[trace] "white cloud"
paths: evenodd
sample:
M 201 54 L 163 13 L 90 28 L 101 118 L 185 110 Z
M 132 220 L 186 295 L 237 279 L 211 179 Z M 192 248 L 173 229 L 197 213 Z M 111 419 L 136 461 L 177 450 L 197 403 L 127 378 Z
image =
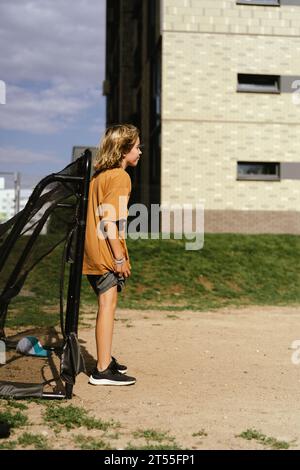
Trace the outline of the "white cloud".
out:
M 54 133 L 74 124 L 82 112 L 95 104 L 100 95 L 100 91 L 95 89 L 85 89 L 78 87 L 69 87 L 67 88 L 63 85 L 55 84 L 51 87 L 43 90 L 27 90 L 17 86 L 13 86 L 7 87 L 7 104 L 0 108 L 0 127 L 7 130 L 11 129 L 25 131 L 32 133 L 43 134 Z
M 21 130 L 33 133 L 53 133 L 70 126 L 79 118 L 81 112 L 98 103 L 100 109 L 105 107 L 101 92 L 101 84 L 104 77 L 105 9 L 105 0 L 1 0 L 0 7 L 1 26 L 0 37 L 1 46 L 0 65 L 0 78 L 6 82 L 7 90 L 7 104 L 0 107 L 0 128 L 7 130 Z
M 93 83 L 98 82 L 104 75 L 104 55 L 105 33 L 104 29 L 105 19 L 105 0 L 2 0 L 0 6 L 1 28 L 0 38 L 2 51 L 0 61 L 1 78 L 7 81 L 16 79 L 21 80 L 36 80 L 37 82 L 63 78 L 72 82 Z
M 59 161 L 56 157 L 50 154 L 46 154 L 41 152 L 35 152 L 30 150 L 24 149 L 20 149 L 15 147 L 9 146 L 2 146 L 0 149 L 0 165 L 5 164 L 11 163 L 12 161 L 16 164 L 22 164 L 22 165 L 26 164 L 31 165 L 35 163 L 41 164 L 44 162 L 51 162 L 55 163 Z

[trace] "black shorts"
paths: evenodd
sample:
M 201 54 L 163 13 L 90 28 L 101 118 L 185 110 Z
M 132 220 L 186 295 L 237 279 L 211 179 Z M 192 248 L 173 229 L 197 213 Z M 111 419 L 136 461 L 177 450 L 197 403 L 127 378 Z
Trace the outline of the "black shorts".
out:
M 118 276 L 115 272 L 110 271 L 102 275 L 87 275 L 88 280 L 97 296 L 107 291 L 112 287 L 117 286 L 117 292 L 121 292 L 125 285 L 125 280 L 124 276 Z

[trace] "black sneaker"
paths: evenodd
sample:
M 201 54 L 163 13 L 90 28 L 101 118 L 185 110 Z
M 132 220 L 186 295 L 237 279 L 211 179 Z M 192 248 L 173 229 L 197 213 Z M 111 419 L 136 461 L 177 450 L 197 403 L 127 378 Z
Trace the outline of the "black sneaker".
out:
M 127 366 L 119 364 L 116 359 L 117 358 L 112 357 L 112 362 L 114 362 L 114 364 L 115 364 L 118 371 L 123 374 L 126 374 L 128 369 L 127 370 Z
M 136 380 L 134 377 L 130 377 L 123 374 L 119 372 L 113 359 L 110 364 L 106 370 L 102 371 L 97 370 L 97 368 L 93 371 L 89 379 L 89 383 L 95 385 L 115 385 L 120 386 L 131 385 L 135 384 Z

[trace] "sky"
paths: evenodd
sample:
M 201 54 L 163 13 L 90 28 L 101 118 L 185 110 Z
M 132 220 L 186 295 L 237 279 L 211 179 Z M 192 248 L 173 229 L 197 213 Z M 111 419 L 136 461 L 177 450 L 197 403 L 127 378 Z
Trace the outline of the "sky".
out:
M 0 104 L 0 173 L 21 171 L 21 188 L 32 188 L 43 176 L 60 170 L 71 161 L 72 146 L 96 146 L 105 128 L 105 99 L 102 95 L 102 84 L 105 74 L 105 0 L 0 0 L 0 80 L 4 82 L 6 87 L 6 104 Z

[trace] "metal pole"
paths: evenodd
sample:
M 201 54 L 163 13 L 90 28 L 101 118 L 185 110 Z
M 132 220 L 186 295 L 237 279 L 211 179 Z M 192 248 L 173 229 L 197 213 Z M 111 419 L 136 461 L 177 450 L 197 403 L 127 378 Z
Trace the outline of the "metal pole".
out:
M 86 221 L 88 202 L 89 189 L 91 165 L 91 160 L 92 156 L 90 150 L 86 149 L 84 153 L 85 158 L 82 161 L 82 166 L 81 171 L 84 176 L 83 182 L 81 186 L 80 203 L 79 210 L 75 252 L 76 254 L 76 258 L 75 262 L 71 264 L 70 268 L 69 277 L 68 295 L 66 311 L 65 330 L 67 336 L 72 332 L 77 334 L 81 285 L 82 275 L 82 268 L 84 247 L 85 237 Z

